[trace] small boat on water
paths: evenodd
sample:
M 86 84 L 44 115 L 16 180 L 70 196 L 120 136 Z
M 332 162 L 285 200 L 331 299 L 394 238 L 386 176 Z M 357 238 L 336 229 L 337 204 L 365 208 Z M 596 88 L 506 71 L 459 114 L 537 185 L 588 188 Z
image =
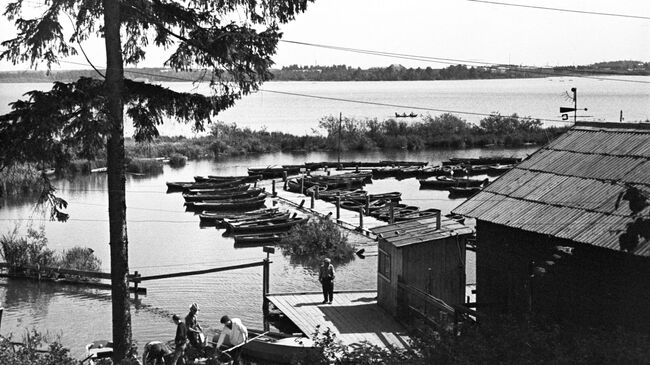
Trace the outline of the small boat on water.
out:
M 449 161 L 443 161 L 443 165 L 457 165 L 461 164 L 468 165 L 483 165 L 506 164 L 515 164 L 521 162 L 522 158 L 502 156 L 491 156 L 489 157 L 467 158 L 450 158 Z
M 217 194 L 225 194 L 240 191 L 244 191 L 250 189 L 250 184 L 241 184 L 236 186 L 231 187 L 217 188 L 207 188 L 191 189 L 187 189 L 184 191 L 188 194 L 212 193 Z
M 265 332 L 248 329 L 250 341 L 243 345 L 242 353 L 245 357 L 264 361 L 265 362 L 277 364 L 291 364 L 297 361 L 306 359 L 322 350 L 317 347 L 309 337 L 291 335 L 274 332 Z M 213 337 L 213 342 L 218 342 L 218 335 Z
M 226 193 L 221 194 L 217 193 L 200 193 L 192 194 L 184 193 L 182 196 L 186 202 L 200 201 L 211 200 L 230 200 L 244 198 L 249 198 L 258 196 L 265 190 L 261 188 L 255 188 L 249 190 Z
M 437 176 L 439 177 L 428 179 L 419 179 L 420 189 L 436 189 L 445 190 L 451 187 L 479 187 L 488 183 L 490 181 L 487 179 L 481 180 L 465 178 L 457 178 L 445 176 Z
M 223 221 L 227 231 L 231 231 L 232 232 L 238 230 L 238 228 L 246 225 L 255 224 L 259 225 L 265 223 L 275 223 L 284 222 L 288 221 L 290 217 L 290 213 L 287 211 L 281 212 L 272 213 L 265 215 L 247 217 L 235 218 L 224 218 Z
M 232 225 L 229 230 L 234 234 L 240 233 L 261 232 L 280 232 L 287 231 L 294 226 L 308 222 L 309 217 L 296 217 L 278 221 L 253 221 L 237 225 Z
M 234 235 L 235 246 L 247 246 L 258 245 L 273 244 L 278 242 L 282 240 L 282 238 L 286 237 L 287 233 L 259 233 L 255 234 L 244 234 Z
M 195 182 L 219 182 L 235 180 L 241 180 L 244 182 L 254 182 L 263 178 L 264 177 L 260 174 L 256 175 L 248 175 L 226 176 L 211 175 L 205 176 L 194 176 Z
M 274 208 L 266 208 L 235 214 L 231 212 L 225 212 L 203 211 L 199 214 L 201 224 L 208 225 L 218 225 L 223 224 L 223 218 L 229 218 L 256 217 L 268 215 L 278 213 L 278 207 Z
M 430 209 L 420 210 L 414 212 L 403 214 L 397 215 L 399 216 L 394 217 L 395 222 L 407 221 L 410 220 L 428 218 L 436 216 L 440 213 L 440 209 L 431 208 Z
M 470 197 L 476 194 L 482 190 L 482 188 L 480 187 L 467 187 L 453 186 L 448 189 L 450 194 L 450 197 Z
M 241 180 L 228 180 L 230 181 L 216 182 L 166 182 L 167 187 L 168 185 L 168 190 L 173 191 L 179 191 L 193 189 L 213 189 L 234 187 L 242 184 L 244 182 Z
M 88 361 L 89 364 L 94 365 L 102 359 L 110 359 L 113 353 L 113 344 L 111 341 L 103 340 L 93 341 L 93 342 L 86 345 L 86 350 L 85 361 Z
M 513 164 L 498 164 L 494 165 L 491 165 L 486 173 L 490 176 L 498 176 L 510 170 L 516 166 Z
M 270 179 L 272 178 L 283 177 L 285 173 L 288 175 L 295 175 L 299 173 L 301 169 L 305 168 L 305 165 L 275 165 L 271 166 L 254 168 L 248 168 L 248 175 L 250 176 L 261 175 L 263 179 Z
M 186 202 L 185 204 L 188 209 L 193 210 L 206 210 L 210 211 L 221 210 L 251 210 L 260 208 L 264 205 L 267 194 L 263 193 L 258 196 L 250 198 L 223 200 L 209 200 L 193 202 Z

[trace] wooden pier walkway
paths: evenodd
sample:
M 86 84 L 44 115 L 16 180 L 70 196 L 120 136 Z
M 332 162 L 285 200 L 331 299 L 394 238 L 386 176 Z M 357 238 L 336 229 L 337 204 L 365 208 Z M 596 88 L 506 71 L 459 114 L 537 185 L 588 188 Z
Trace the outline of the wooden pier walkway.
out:
M 374 234 L 369 229 L 386 225 L 387 223 L 379 220 L 371 216 L 364 215 L 362 220 L 363 222 L 363 228 L 359 229 L 360 223 L 359 212 L 357 212 L 341 208 L 339 211 L 340 215 L 339 219 L 336 219 L 336 204 L 318 199 L 314 199 L 314 207 L 311 209 L 311 197 L 301 194 L 283 190 L 283 184 L 282 180 L 276 180 L 276 191 L 278 201 L 292 205 L 296 207 L 304 200 L 301 210 L 306 213 L 322 216 L 325 216 L 331 213 L 330 219 L 341 225 L 343 227 L 352 230 L 358 231 L 368 236 L 374 237 Z M 272 191 L 271 184 L 271 180 L 259 182 L 257 186 L 264 187 L 270 195 Z
M 273 303 L 276 307 L 297 325 L 304 334 L 310 336 L 316 332 L 318 326 L 322 331 L 328 328 L 335 333 L 337 338 L 347 345 L 364 342 L 383 347 L 390 347 L 405 348 L 409 346 L 409 338 L 404 327 L 377 305 L 377 291 L 342 291 L 334 293 L 334 300 L 332 304 L 321 304 L 323 299 L 322 293 L 290 293 L 268 294 L 267 299 Z

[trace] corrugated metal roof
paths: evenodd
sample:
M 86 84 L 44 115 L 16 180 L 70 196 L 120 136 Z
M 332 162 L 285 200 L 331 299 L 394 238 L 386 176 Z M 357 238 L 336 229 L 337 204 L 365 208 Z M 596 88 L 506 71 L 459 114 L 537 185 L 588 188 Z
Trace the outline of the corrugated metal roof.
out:
M 634 186 L 650 196 L 650 126 L 630 124 L 614 124 L 597 123 L 578 125 L 529 157 L 512 170 L 500 177 L 485 189 L 456 208 L 453 212 L 497 224 L 615 250 L 620 250 L 618 238 L 633 219 L 629 204 L 620 198 L 630 186 Z M 650 242 L 646 241 L 638 246 L 633 254 L 650 257 Z M 650 207 L 646 207 L 641 215 L 650 215 Z
M 470 228 L 454 220 L 442 216 L 440 229 L 436 229 L 436 218 L 429 218 L 413 220 L 372 228 L 371 231 L 383 239 L 397 247 L 401 247 L 419 243 L 428 242 L 458 235 L 471 235 L 474 231 Z

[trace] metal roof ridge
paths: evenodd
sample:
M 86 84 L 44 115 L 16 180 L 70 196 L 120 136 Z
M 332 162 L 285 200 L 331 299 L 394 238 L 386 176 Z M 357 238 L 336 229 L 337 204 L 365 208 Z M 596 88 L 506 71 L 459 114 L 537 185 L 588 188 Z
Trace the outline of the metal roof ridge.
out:
M 650 133 L 650 123 L 644 122 L 623 122 L 625 123 L 617 122 L 595 122 L 577 121 L 571 129 L 592 130 L 603 129 L 622 130 L 620 129 L 636 130 L 642 133 Z M 582 129 L 586 127 L 587 128 L 594 128 L 592 129 Z

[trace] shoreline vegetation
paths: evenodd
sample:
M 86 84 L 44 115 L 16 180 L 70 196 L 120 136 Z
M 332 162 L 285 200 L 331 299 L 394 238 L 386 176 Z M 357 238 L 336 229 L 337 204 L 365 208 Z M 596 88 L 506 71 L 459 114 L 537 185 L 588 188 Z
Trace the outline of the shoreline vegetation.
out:
M 181 136 L 171 137 L 162 136 L 149 143 L 136 143 L 133 138 L 127 138 L 125 144 L 127 172 L 133 174 L 157 174 L 163 171 L 163 163 L 169 162 L 172 167 L 183 166 L 187 161 L 209 158 L 220 158 L 250 154 L 286 152 L 338 151 L 340 127 L 340 147 L 342 151 L 406 150 L 413 151 L 424 150 L 502 147 L 513 148 L 546 144 L 566 131 L 570 127 L 543 127 L 541 120 L 516 115 L 504 116 L 496 114 L 483 118 L 477 126 L 451 114 L 442 114 L 437 116 L 426 115 L 408 122 L 392 118 L 380 121 L 375 118 L 360 119 L 325 116 L 319 122 L 319 126 L 312 135 L 298 136 L 281 132 L 270 132 L 264 129 L 254 130 L 223 122 L 213 123 L 207 136 L 189 138 Z M 18 196 L 42 191 L 42 179 L 40 170 L 33 166 L 15 166 L 0 172 L 0 197 Z M 56 176 L 67 176 L 98 171 L 105 167 L 105 152 L 101 152 L 96 160 L 89 161 L 79 157 L 66 166 L 56 167 Z
M 364 69 L 343 65 L 322 66 L 318 65 L 306 66 L 292 65 L 270 70 L 273 81 L 403 81 L 450 80 L 560 77 L 564 76 L 597 75 L 609 75 L 646 76 L 650 75 L 650 62 L 626 60 L 594 63 L 589 65 L 571 66 L 539 67 L 502 64 L 482 66 L 451 65 L 442 69 L 427 68 L 408 68 L 398 64 L 394 64 L 387 67 L 375 67 Z M 39 83 L 59 81 L 75 81 L 81 77 L 97 77 L 95 70 L 67 70 L 45 71 L 24 70 L 0 72 L 0 83 Z M 177 71 L 167 68 L 124 68 L 125 76 L 136 81 L 146 80 L 150 82 L 189 82 L 202 79 L 204 71 Z

